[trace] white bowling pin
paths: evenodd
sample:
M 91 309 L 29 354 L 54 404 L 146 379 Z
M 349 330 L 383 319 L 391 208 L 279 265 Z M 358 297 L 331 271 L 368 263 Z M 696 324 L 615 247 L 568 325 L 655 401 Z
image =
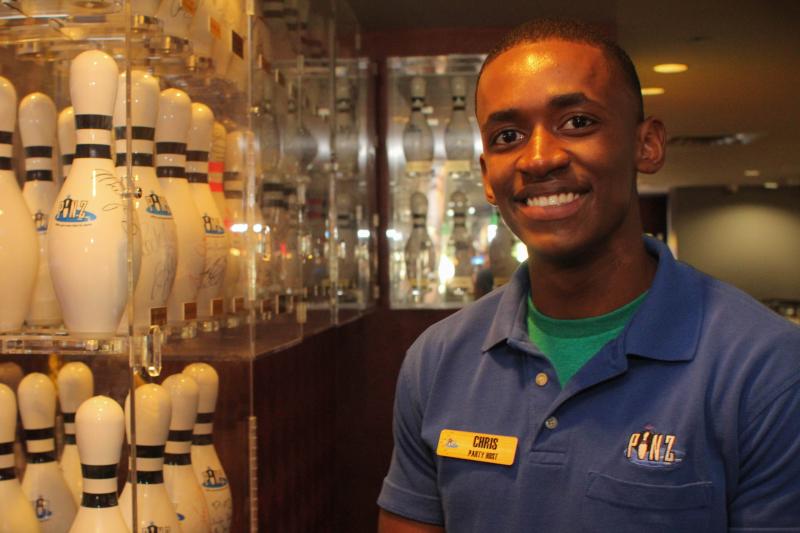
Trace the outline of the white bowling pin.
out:
M 208 169 L 209 151 L 211 147 L 214 116 L 210 108 L 203 103 L 192 103 L 192 118 L 187 141 L 187 160 L 186 164 L 187 176 L 196 206 L 200 214 L 204 229 L 206 249 L 205 264 L 197 297 L 198 307 L 198 318 L 205 319 L 221 316 L 223 312 L 223 285 L 230 246 L 230 241 L 217 206 L 212 196 L 208 181 Z
M 68 106 L 59 113 L 58 120 L 58 140 L 62 166 L 62 180 L 66 179 L 71 168 L 75 153 L 76 139 L 74 110 L 72 106 Z
M 2 362 L 0 365 L 0 382 L 10 387 L 13 391 L 17 390 L 19 383 L 25 375 L 21 366 L 14 362 Z M 25 456 L 22 442 L 14 441 L 14 450 L 15 462 L 18 472 L 24 472 L 25 468 Z
M 116 174 L 110 151 L 112 116 L 117 88 L 118 69 L 113 59 L 102 51 L 90 50 L 80 54 L 72 61 L 70 69 L 70 89 L 76 123 L 76 153 L 69 175 L 56 200 L 53 219 L 48 234 L 48 252 L 51 275 L 67 330 L 73 335 L 94 338 L 114 335 L 128 298 L 128 266 L 127 225 L 129 220 L 123 182 Z M 136 280 L 141 252 L 141 243 L 138 233 L 134 233 L 133 275 Z
M 208 510 L 202 490 L 194 473 L 191 461 L 191 440 L 196 417 L 199 397 L 199 386 L 189 375 L 180 373 L 169 376 L 162 384 L 171 394 L 172 412 L 169 435 L 165 451 L 164 476 L 165 486 L 178 514 L 183 533 L 211 533 Z
M 56 391 L 53 382 L 44 374 L 36 372 L 27 375 L 20 383 L 18 389 L 19 407 L 27 448 L 27 465 L 21 488 L 32 505 L 43 533 L 64 533 L 68 531 L 76 514 L 76 504 L 71 492 L 56 461 L 54 429 L 56 402 Z
M 246 226 L 242 208 L 244 187 L 244 150 L 246 139 L 245 133 L 241 131 L 234 131 L 226 134 L 225 171 L 223 175 L 223 184 L 225 200 L 225 210 L 224 215 L 231 237 L 230 273 L 226 275 L 226 280 L 224 289 L 226 298 L 233 312 L 241 311 L 244 307 L 244 291 L 245 275 L 243 271 L 242 255 L 245 248 L 245 236 Z
M 40 529 L 33 508 L 21 488 L 15 472 L 14 446 L 16 430 L 17 410 L 16 398 L 11 388 L 4 384 L 0 383 L 0 533 L 38 533 Z
M 223 219 L 225 228 L 229 233 L 229 238 L 232 247 L 233 239 L 241 240 L 230 231 L 232 224 L 228 211 L 224 192 L 223 179 L 225 170 L 226 146 L 227 131 L 220 122 L 215 121 L 212 132 L 212 144 L 209 165 L 209 186 L 214 200 Z M 229 297 L 234 291 L 239 278 L 241 266 L 241 249 L 231 247 L 226 265 L 225 278 L 223 284 L 224 309 L 227 314 L 234 311 L 235 307 Z
M 223 124 L 215 120 L 213 127 L 212 134 L 212 144 L 209 156 L 208 176 L 209 186 L 213 197 L 217 205 L 219 211 L 224 217 L 226 212 L 226 207 L 223 184 L 223 176 L 225 169 L 226 142 L 227 132 Z M 230 225 L 230 221 L 224 220 L 227 229 Z
M 163 475 L 164 452 L 169 430 L 171 411 L 170 395 L 164 387 L 154 384 L 146 384 L 137 388 L 134 395 L 135 399 L 137 500 L 138 524 L 132 526 L 132 484 L 129 478 L 120 497 L 119 503 L 126 524 L 133 531 L 160 531 L 181 532 L 178 517 L 165 488 Z M 129 444 L 131 437 L 130 393 L 125 401 L 125 416 L 126 428 Z
M 134 200 L 139 231 L 142 243 L 142 251 L 140 271 L 134 294 L 134 330 L 136 334 L 146 334 L 151 325 L 165 326 L 167 319 L 167 302 L 175 277 L 178 260 L 178 245 L 176 228 L 171 209 L 155 173 L 153 158 L 155 129 L 160 91 L 157 78 L 144 71 L 134 70 L 131 78 L 132 168 L 134 187 L 141 189 L 141 197 Z M 118 90 L 113 119 L 116 141 L 116 170 L 121 179 L 127 176 L 126 102 L 124 90 Z M 119 87 L 124 89 L 126 76 L 124 72 L 119 77 Z M 125 314 L 119 327 L 128 328 Z
M 129 533 L 118 504 L 117 495 L 117 468 L 120 458 L 122 442 L 124 435 L 124 415 L 122 409 L 116 401 L 105 396 L 95 396 L 82 403 L 76 415 L 77 444 L 84 474 L 82 500 L 75 519 L 69 533 Z
M 57 377 L 57 384 L 58 394 L 64 425 L 64 444 L 60 460 L 60 465 L 65 479 L 77 504 L 80 504 L 82 492 L 82 481 L 81 464 L 76 443 L 75 424 L 76 413 L 81 404 L 94 395 L 94 384 L 93 375 L 89 367 L 81 362 L 72 362 L 64 365 L 59 371 Z
M 197 306 L 196 299 L 202 276 L 205 258 L 205 238 L 201 219 L 191 193 L 185 173 L 187 136 L 191 120 L 191 101 L 186 93 L 177 89 L 166 89 L 160 93 L 155 136 L 156 142 L 156 172 L 164 194 L 171 208 L 177 231 L 178 257 L 175 279 L 168 301 L 168 324 L 179 326 L 197 318 Z
M 199 386 L 198 412 L 192 438 L 191 459 L 195 474 L 203 490 L 207 503 L 213 533 L 229 532 L 232 518 L 232 498 L 227 476 L 213 444 L 213 420 L 219 385 L 219 378 L 215 369 L 207 363 L 193 363 L 184 368 L 183 372 L 193 378 Z
M 32 215 L 38 236 L 39 250 L 38 270 L 29 312 L 25 322 L 32 326 L 55 326 L 61 324 L 61 313 L 58 301 L 51 281 L 47 256 L 47 234 L 52 208 L 58 191 L 54 178 L 54 172 L 52 155 L 56 129 L 57 114 L 55 105 L 50 97 L 40 92 L 33 92 L 21 100 L 19 107 L 19 125 L 25 156 L 26 178 L 22 191 L 27 205 Z
M 29 309 L 37 273 L 39 248 L 37 236 L 32 217 L 23 197 L 12 169 L 12 138 L 15 127 L 17 111 L 17 97 L 15 87 L 6 79 L 0 76 L 0 292 L 3 296 L 3 303 L 0 307 L 0 333 L 14 332 L 20 329 Z

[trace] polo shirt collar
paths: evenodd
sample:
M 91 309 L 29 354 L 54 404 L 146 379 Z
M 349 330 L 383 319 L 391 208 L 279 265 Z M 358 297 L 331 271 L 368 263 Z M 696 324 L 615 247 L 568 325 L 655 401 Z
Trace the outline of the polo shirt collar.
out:
M 644 243 L 648 252 L 657 258 L 658 266 L 656 274 L 647 296 L 621 335 L 622 347 L 625 353 L 653 359 L 668 361 L 687 361 L 694 357 L 702 325 L 703 303 L 701 279 L 689 268 L 674 259 L 668 247 L 660 241 L 649 237 L 644 237 Z M 483 343 L 482 350 L 487 351 L 502 342 L 512 339 L 528 341 L 526 317 L 527 313 L 526 299 L 530 289 L 527 260 L 520 265 L 503 291 L 496 312 Z

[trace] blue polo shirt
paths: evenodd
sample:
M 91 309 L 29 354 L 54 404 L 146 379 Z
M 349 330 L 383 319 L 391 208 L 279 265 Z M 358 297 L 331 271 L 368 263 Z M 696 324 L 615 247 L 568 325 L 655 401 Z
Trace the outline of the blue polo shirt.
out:
M 526 298 L 530 288 L 527 266 L 523 264 L 508 284 L 429 328 L 409 349 L 398 378 L 394 416 L 395 450 L 377 503 L 385 510 L 416 521 L 445 526 L 448 533 L 469 532 L 711 532 L 800 532 L 800 330 L 740 291 L 676 261 L 663 243 L 646 237 L 647 252 L 659 259 L 657 273 L 648 295 L 621 334 L 602 348 L 561 390 L 550 362 L 530 341 L 526 330 Z M 442 429 L 519 438 L 512 464 L 507 466 L 437 455 Z

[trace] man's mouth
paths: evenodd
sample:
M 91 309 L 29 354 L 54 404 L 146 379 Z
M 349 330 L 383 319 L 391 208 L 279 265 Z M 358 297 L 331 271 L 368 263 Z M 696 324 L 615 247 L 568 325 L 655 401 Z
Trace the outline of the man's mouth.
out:
M 530 207 L 556 207 L 571 203 L 577 200 L 581 197 L 581 194 L 576 192 L 567 192 L 563 193 L 542 195 L 533 196 L 529 197 L 525 200 L 525 204 Z

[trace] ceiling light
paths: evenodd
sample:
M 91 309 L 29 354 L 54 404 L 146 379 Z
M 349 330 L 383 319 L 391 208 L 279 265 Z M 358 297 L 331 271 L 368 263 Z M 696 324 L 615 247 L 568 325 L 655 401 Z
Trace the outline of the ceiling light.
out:
M 756 177 L 760 176 L 760 171 L 756 169 L 748 169 L 744 171 L 744 175 L 748 177 Z
M 643 96 L 660 95 L 665 93 L 664 89 L 660 87 L 645 87 L 641 89 L 641 93 Z
M 767 189 L 774 190 L 779 188 L 779 184 L 776 182 L 765 182 L 763 186 Z
M 685 72 L 688 68 L 687 64 L 673 63 L 666 63 L 662 64 L 654 65 L 653 70 L 658 73 L 662 73 L 669 74 Z

